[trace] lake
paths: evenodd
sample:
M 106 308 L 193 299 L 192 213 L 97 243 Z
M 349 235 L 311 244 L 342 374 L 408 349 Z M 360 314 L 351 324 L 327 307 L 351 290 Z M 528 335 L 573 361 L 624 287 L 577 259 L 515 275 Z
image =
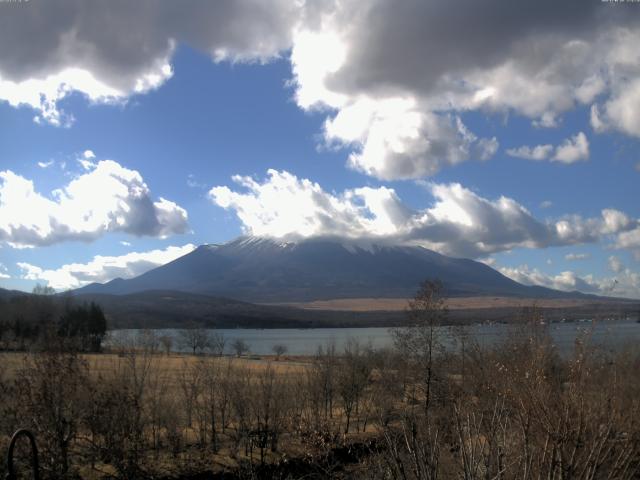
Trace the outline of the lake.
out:
M 234 339 L 242 339 L 249 345 L 251 354 L 260 355 L 271 355 L 274 344 L 286 345 L 288 355 L 313 355 L 320 345 L 335 343 L 337 350 L 341 350 L 349 339 L 354 339 L 363 345 L 370 345 L 375 348 L 391 347 L 394 341 L 388 328 L 319 328 L 317 329 L 217 329 L 212 331 L 223 335 L 227 342 L 226 353 L 231 353 L 230 344 Z M 592 330 L 593 343 L 610 350 L 637 346 L 640 341 L 640 324 L 634 320 L 622 320 L 594 321 L 586 320 L 577 322 L 555 323 L 548 326 L 553 341 L 561 354 L 570 354 L 577 338 L 586 331 Z M 467 331 L 480 345 L 489 346 L 506 338 L 510 335 L 522 334 L 517 326 L 504 324 L 482 324 L 467 327 Z M 142 330 L 125 329 L 110 331 L 111 337 L 107 343 L 130 340 L 134 340 Z M 190 349 L 179 346 L 179 329 L 159 329 L 154 331 L 158 336 L 168 335 L 174 338 L 173 351 L 187 353 Z M 444 344 L 451 344 L 452 339 L 449 327 L 439 327 L 440 335 Z

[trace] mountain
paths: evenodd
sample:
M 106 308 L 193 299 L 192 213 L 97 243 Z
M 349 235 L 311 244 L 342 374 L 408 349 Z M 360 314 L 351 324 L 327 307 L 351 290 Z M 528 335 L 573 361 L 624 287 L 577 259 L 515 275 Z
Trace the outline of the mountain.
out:
M 382 297 L 389 298 L 412 297 L 420 282 L 426 279 L 438 279 L 444 284 L 446 296 L 500 295 L 534 298 L 561 298 L 586 296 L 577 292 L 567 293 L 540 287 L 525 286 L 506 277 L 485 264 L 467 259 L 448 257 L 418 246 L 394 246 L 358 243 L 329 239 L 314 239 L 297 242 L 284 242 L 258 237 L 242 237 L 221 245 L 203 245 L 186 255 L 132 279 L 116 279 L 104 284 L 91 284 L 77 290 L 75 294 L 97 294 L 126 295 L 152 290 L 175 291 L 232 298 L 249 302 L 293 302 L 345 298 Z
M 1 288 L 0 289 L 0 300 L 8 300 L 14 297 L 21 296 L 29 295 L 28 293 L 20 291 L 14 290 L 9 290 Z

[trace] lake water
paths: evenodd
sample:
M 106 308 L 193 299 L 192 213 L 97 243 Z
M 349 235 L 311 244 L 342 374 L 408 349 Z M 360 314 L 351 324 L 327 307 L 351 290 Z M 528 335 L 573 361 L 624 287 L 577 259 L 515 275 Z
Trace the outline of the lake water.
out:
M 355 339 L 362 345 L 372 345 L 375 349 L 393 346 L 393 339 L 388 328 L 319 328 L 317 329 L 217 329 L 212 331 L 223 335 L 226 340 L 226 353 L 231 353 L 230 344 L 236 339 L 242 339 L 249 345 L 251 354 L 258 355 L 271 355 L 274 344 L 286 345 L 288 355 L 313 355 L 320 345 L 335 343 L 337 350 L 341 350 L 349 339 Z M 569 354 L 572 350 L 576 340 L 584 331 L 592 331 L 592 343 L 610 350 L 640 346 L 640 324 L 634 320 L 610 320 L 596 322 L 588 321 L 561 323 L 554 323 L 548 326 L 553 341 L 561 354 Z M 498 324 L 476 325 L 467 327 L 467 331 L 480 345 L 489 346 L 513 335 L 521 334 L 522 330 L 513 325 Z M 112 330 L 109 342 L 133 340 L 140 334 L 141 330 Z M 168 335 L 173 337 L 173 351 L 189 351 L 179 345 L 179 329 L 160 329 L 155 331 L 157 336 Z M 451 335 L 448 327 L 440 327 L 440 335 L 445 345 L 451 343 Z

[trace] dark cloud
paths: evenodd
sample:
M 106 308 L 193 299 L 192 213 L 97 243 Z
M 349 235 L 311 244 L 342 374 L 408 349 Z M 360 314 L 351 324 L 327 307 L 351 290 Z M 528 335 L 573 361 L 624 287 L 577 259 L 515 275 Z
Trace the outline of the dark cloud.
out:
M 217 0 L 213 2 L 194 0 L 169 1 L 153 0 L 140 0 L 133 2 L 125 0 L 97 1 L 69 0 L 37 0 L 17 5 L 0 5 L 0 73 L 4 79 L 20 81 L 49 74 L 71 66 L 87 69 L 114 88 L 130 90 L 140 76 L 155 69 L 158 62 L 171 52 L 172 41 L 185 43 L 211 54 L 225 55 L 231 58 L 267 58 L 289 46 L 292 20 L 296 15 L 293 2 L 279 1 L 265 2 L 257 0 Z

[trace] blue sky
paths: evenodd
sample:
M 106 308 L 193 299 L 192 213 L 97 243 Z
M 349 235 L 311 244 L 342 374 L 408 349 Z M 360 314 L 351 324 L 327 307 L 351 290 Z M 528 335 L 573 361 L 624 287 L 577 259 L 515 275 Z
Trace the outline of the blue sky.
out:
M 224 11 L 186 12 L 185 26 L 145 23 L 141 41 L 148 47 L 130 54 L 117 39 L 125 16 L 150 22 L 138 7 L 119 6 L 101 36 L 79 30 L 74 39 L 27 51 L 19 69 L 11 51 L 0 49 L 0 287 L 28 290 L 43 282 L 59 290 L 141 273 L 205 243 L 222 243 L 244 233 L 299 240 L 314 236 L 336 236 L 358 241 L 418 244 L 447 254 L 482 260 L 518 281 L 563 289 L 640 298 L 640 211 L 638 188 L 640 166 L 640 58 L 633 47 L 640 36 L 640 9 L 630 10 L 623 21 L 614 9 L 606 23 L 597 1 L 578 19 L 556 12 L 560 33 L 553 40 L 503 29 L 500 47 L 472 39 L 451 43 L 450 37 L 432 38 L 428 21 L 467 22 L 442 6 L 411 4 L 405 12 L 389 12 L 385 1 L 360 10 L 328 3 L 314 21 L 280 1 L 261 12 L 248 0 Z M 32 20 L 28 9 L 47 9 L 44 3 L 33 1 L 28 4 L 0 4 L 1 15 L 17 26 L 2 29 L 3 42 L 39 42 L 19 37 Z M 390 38 L 376 18 L 383 15 L 418 31 Z M 212 32 L 221 18 L 228 20 L 218 34 L 195 33 L 196 16 L 210 18 Z M 90 22 L 92 7 L 70 4 L 76 22 Z M 460 65 L 426 45 L 451 45 Z M 49 27 L 59 39 L 71 26 L 53 17 Z M 545 15 L 521 18 L 514 12 L 513 24 L 544 22 Z M 488 14 L 475 35 L 495 29 Z M 416 28 L 410 18 L 424 15 L 425 25 Z M 474 59 L 480 52 L 493 59 L 488 65 Z M 234 28 L 247 33 L 240 41 Z

